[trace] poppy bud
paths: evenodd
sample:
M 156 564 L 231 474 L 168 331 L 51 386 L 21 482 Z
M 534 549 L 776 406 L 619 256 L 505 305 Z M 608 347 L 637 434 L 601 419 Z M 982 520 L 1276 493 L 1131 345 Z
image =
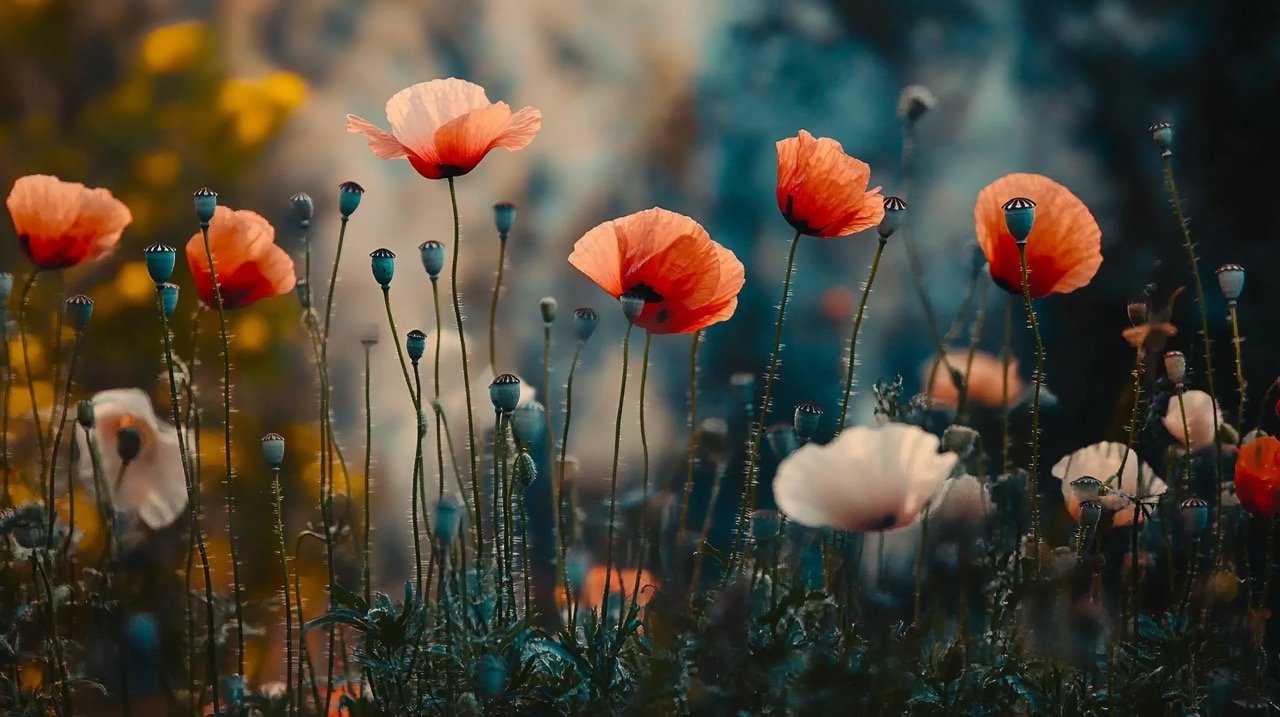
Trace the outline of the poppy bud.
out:
M 573 321 L 577 340 L 584 343 L 589 340 L 597 328 L 599 320 L 599 315 L 594 309 L 587 307 L 581 307 L 573 311 Z
M 1209 506 L 1206 500 L 1196 497 L 1192 497 L 1183 501 L 1181 505 L 1181 512 L 1184 530 L 1193 537 L 1198 537 L 1207 529 L 1209 521 Z
M 798 440 L 796 432 L 791 424 L 779 423 L 767 428 L 766 437 L 771 449 L 776 457 L 780 460 L 794 452 L 798 447 Z
M 176 249 L 160 243 L 156 243 L 144 248 L 144 256 L 147 269 L 154 283 L 162 284 L 168 281 L 174 271 L 176 260 Z
M 195 190 L 193 195 L 195 212 L 198 219 L 202 226 L 206 226 L 214 215 L 217 204 L 217 193 L 206 187 Z
M 263 457 L 268 466 L 273 469 L 278 469 L 283 462 L 285 447 L 285 441 L 284 437 L 277 433 L 272 432 L 264 435 L 260 440 Z
M 1186 368 L 1187 368 L 1185 355 L 1179 351 L 1169 351 L 1164 354 L 1163 360 L 1167 376 L 1174 385 L 1183 385 L 1186 375 Z
M 309 281 L 305 278 L 297 278 L 295 286 L 295 292 L 299 300 L 301 308 L 305 310 L 311 309 L 312 305 Z
M 489 386 L 491 400 L 496 410 L 501 413 L 511 413 L 519 403 L 520 393 L 520 379 L 512 374 L 506 373 L 496 377 Z
M 501 241 L 505 242 L 509 232 L 513 225 L 516 212 L 516 207 L 513 203 L 507 202 L 501 202 L 493 205 L 495 225 Z
M 1072 480 L 1070 484 L 1076 498 L 1080 503 L 1091 502 L 1098 502 L 1101 496 L 1103 485 L 1097 478 L 1090 476 L 1085 476 Z
M 305 228 L 309 226 L 314 213 L 314 204 L 312 199 L 306 192 L 294 194 L 290 199 L 290 204 L 293 217 L 301 227 Z
M 545 324 L 550 324 L 554 322 L 557 313 L 558 303 L 554 297 L 543 297 L 539 302 L 539 306 L 542 317 Z
M 1149 126 L 1148 130 L 1157 148 L 1161 151 L 1162 157 L 1172 155 L 1171 148 L 1173 137 L 1173 128 L 1170 122 L 1155 122 Z
M 451 545 L 458 531 L 461 521 L 461 516 L 462 503 L 455 495 L 449 494 L 442 497 L 435 505 L 435 520 L 434 527 L 437 540 L 441 545 Z
M 937 98 L 928 88 L 922 85 L 914 84 L 906 86 L 900 93 L 897 105 L 897 116 L 912 123 L 937 106 Z
M 379 248 L 370 253 L 372 273 L 375 279 L 384 290 L 388 289 L 394 274 L 396 255 L 391 250 L 384 248 Z
M 545 410 L 542 404 L 536 401 L 528 401 L 519 405 L 511 413 L 511 429 L 517 443 L 524 446 L 532 445 L 543 438 L 545 434 Z
M 803 401 L 796 406 L 793 421 L 796 435 L 802 441 L 807 441 L 811 438 L 818 428 L 823 411 L 820 405 L 812 401 Z
M 0 272 L 0 304 L 6 304 L 11 295 L 14 284 L 14 278 L 11 272 Z
M 122 426 L 117 431 L 116 437 L 117 441 L 117 453 L 122 462 L 127 464 L 137 457 L 141 450 L 142 440 L 139 430 L 133 426 Z
M 339 184 L 339 209 L 343 219 L 347 218 L 358 208 L 365 190 L 361 185 L 353 181 L 347 181 Z
M 1235 264 L 1225 264 L 1216 270 L 1217 279 L 1222 292 L 1229 302 L 1233 303 L 1237 301 L 1242 292 L 1245 280 L 1245 271 L 1242 266 Z
M 1149 313 L 1149 305 L 1145 302 L 1136 301 L 1127 304 L 1127 314 L 1130 321 L 1133 326 L 1140 326 L 1148 323 Z
M 443 244 L 437 241 L 432 240 L 422 243 L 419 247 L 421 260 L 424 267 L 430 278 L 434 279 L 438 277 L 443 268 L 445 260 L 445 248 Z
M 1081 525 L 1091 527 L 1096 526 L 1101 517 L 1102 511 L 1102 506 L 1100 502 L 1092 500 L 1081 503 L 1079 512 Z
M 621 303 L 623 314 L 629 323 L 634 324 L 644 310 L 645 304 L 645 300 L 640 296 L 630 293 L 623 293 L 619 299 Z
M 495 655 L 489 654 L 477 659 L 473 665 L 472 670 L 476 685 L 477 691 L 483 698 L 493 698 L 501 695 L 506 686 L 508 670 L 505 660 Z
M 886 196 L 884 200 L 884 216 L 877 228 L 878 233 L 882 240 L 889 238 L 900 226 L 905 216 L 907 208 L 906 202 L 897 196 Z
M 76 332 L 82 332 L 87 328 L 93 309 L 93 301 L 84 295 L 74 295 L 65 301 L 67 316 Z
M 1034 201 L 1024 197 L 1016 197 L 1007 201 L 1002 205 L 1007 229 L 1019 245 L 1024 245 L 1031 230 L 1034 222 L 1036 205 Z
M 422 331 L 415 328 L 407 333 L 405 345 L 406 351 L 411 361 L 416 364 L 421 358 L 425 351 L 427 335 Z
M 171 318 L 176 308 L 179 296 L 179 287 L 171 283 L 163 283 L 157 289 L 160 296 L 162 310 L 166 319 Z
M 86 399 L 78 402 L 76 406 L 76 420 L 82 428 L 89 429 L 93 428 L 95 421 L 94 407 L 92 401 Z
M 527 489 L 533 484 L 537 476 L 537 471 L 535 463 L 530 454 L 526 451 L 521 451 L 517 456 L 514 462 L 513 469 L 513 476 L 516 481 L 522 488 Z

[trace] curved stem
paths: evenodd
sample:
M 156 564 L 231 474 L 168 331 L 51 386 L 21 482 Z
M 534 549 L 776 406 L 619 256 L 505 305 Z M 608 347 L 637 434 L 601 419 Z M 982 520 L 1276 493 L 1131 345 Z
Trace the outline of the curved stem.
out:
M 1132 403 L 1127 433 L 1126 446 L 1121 463 L 1116 473 L 1117 476 L 1123 476 L 1129 455 L 1134 449 L 1137 421 L 1141 399 L 1141 378 L 1143 373 L 1144 353 L 1142 348 L 1138 347 L 1135 352 L 1135 358 L 1131 374 L 1133 378 Z
M 9 507 L 12 502 L 10 487 L 10 476 L 11 470 L 9 444 L 9 420 L 12 379 L 12 358 L 9 346 L 10 337 L 7 308 L 0 304 L 0 339 L 3 343 L 4 373 L 3 397 L 0 401 L 0 462 L 0 468 L 3 472 L 3 484 L 0 490 L 0 506 Z
M 396 353 L 408 393 L 415 411 L 415 422 L 416 448 L 411 489 L 412 496 L 411 503 L 413 543 L 415 562 L 415 576 L 420 596 L 424 586 L 420 526 L 420 506 L 418 505 L 419 485 L 421 478 L 421 444 L 424 433 L 424 420 L 418 395 L 415 391 L 402 348 L 397 327 L 395 323 L 389 297 L 389 285 L 383 285 L 382 290 L 385 310 Z
M 453 240 L 451 270 L 452 300 L 460 345 L 463 374 L 463 380 L 467 411 L 468 447 L 472 488 L 476 506 L 476 525 L 477 535 L 483 535 L 483 516 L 481 505 L 473 403 L 465 335 L 458 282 L 458 273 L 460 241 L 460 217 L 458 209 L 455 181 L 453 177 L 449 177 L 448 182 L 453 218 Z M 483 540 L 477 542 L 476 566 L 478 571 L 483 562 Z
M 605 582 L 601 601 L 602 611 L 608 611 L 608 598 L 611 591 L 611 582 L 614 569 L 615 529 L 621 433 L 627 380 L 629 347 L 629 340 L 633 324 L 629 321 L 624 331 L 620 387 L 615 427 L 610 488 L 609 512 L 606 547 Z
M 283 609 L 285 617 L 285 649 L 286 653 L 285 670 L 285 678 L 286 696 L 290 710 L 294 709 L 295 705 L 292 678 L 293 653 L 292 616 L 290 593 L 290 586 L 287 547 L 283 522 L 283 498 L 280 480 L 280 470 L 275 466 L 272 470 L 271 485 L 274 513 L 277 548 L 280 552 L 283 599 Z
M 53 536 L 56 513 L 53 509 L 54 499 L 54 490 L 57 460 L 57 455 L 63 438 L 74 375 L 78 357 L 83 343 L 83 332 L 77 330 L 72 354 L 69 364 L 64 387 L 59 419 L 56 424 L 56 428 L 50 453 L 50 462 L 48 479 L 50 488 L 49 493 L 50 514 L 48 527 L 46 548 L 51 548 Z M 69 494 L 69 501 L 70 509 L 74 511 L 74 495 Z M 74 524 L 69 528 L 74 533 Z M 69 533 L 68 540 L 72 537 Z
M 1028 473 L 1028 498 L 1030 510 L 1030 525 L 1031 545 L 1033 565 L 1038 576 L 1040 561 L 1040 522 L 1038 489 L 1039 433 L 1039 411 L 1040 395 L 1044 371 L 1044 350 L 1030 293 L 1025 243 L 1018 243 L 1022 280 L 1022 292 L 1025 302 L 1029 325 L 1035 341 L 1035 369 L 1034 384 L 1031 408 L 1031 456 Z
M 650 348 L 652 333 L 646 330 L 642 354 L 642 361 L 639 390 L 639 429 L 642 451 L 642 515 L 639 536 L 640 549 L 638 555 L 635 578 L 631 599 L 632 605 L 637 605 L 641 576 L 645 563 L 647 548 L 647 538 L 650 527 L 649 512 L 649 494 L 650 460 L 645 417 L 645 404 Z
M 869 297 L 883 252 L 886 245 L 886 240 L 882 238 L 876 248 L 867 278 L 863 285 L 862 295 L 852 329 L 849 347 L 849 357 L 843 394 L 835 430 L 837 435 L 841 432 L 845 424 L 848 406 L 852 392 L 856 363 L 857 338 L 864 316 Z
M 39 451 L 41 475 L 44 475 L 47 464 L 47 456 L 43 430 L 40 419 L 31 366 L 25 323 L 25 317 L 29 302 L 29 296 L 39 273 L 39 269 L 33 269 L 23 286 L 20 294 L 18 324 L 19 334 L 24 364 L 24 370 L 31 407 L 32 418 Z
M 678 541 L 687 529 L 688 508 L 691 496 L 695 467 L 697 462 L 697 453 L 699 433 L 697 421 L 698 398 L 697 393 L 697 356 L 702 330 L 693 332 L 690 349 L 689 362 L 689 389 L 688 408 L 690 433 L 688 439 L 686 472 L 676 536 Z
M 576 598 L 573 594 L 566 570 L 567 543 L 574 534 L 571 522 L 574 517 L 570 511 L 567 515 L 564 509 L 565 474 L 565 466 L 570 433 L 573 399 L 573 384 L 576 371 L 585 342 L 579 341 L 576 346 L 567 376 L 564 419 L 560 444 L 559 460 L 556 466 L 557 476 L 553 482 L 555 486 L 553 506 L 553 519 L 561 536 L 557 558 L 557 578 L 562 582 L 571 617 L 576 607 Z

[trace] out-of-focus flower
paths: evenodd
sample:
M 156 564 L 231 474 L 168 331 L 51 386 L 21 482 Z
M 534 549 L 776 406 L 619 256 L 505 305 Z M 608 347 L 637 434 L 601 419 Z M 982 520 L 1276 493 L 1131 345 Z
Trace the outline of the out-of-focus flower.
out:
M 1010 406 L 1016 405 L 1023 397 L 1025 387 L 1018 375 L 1018 365 L 1016 360 L 1011 358 L 1006 374 L 1002 358 L 980 351 L 975 351 L 967 380 L 967 401 L 972 405 L 995 407 L 1001 406 L 1007 377 L 1008 402 Z M 952 379 L 948 366 L 964 376 L 968 365 L 968 351 L 958 349 L 947 352 L 945 364 L 935 357 L 921 368 L 922 387 L 930 388 L 930 373 L 933 373 L 929 399 L 936 406 L 956 406 L 960 392 Z
M 1025 248 L 1031 297 L 1042 297 L 1052 293 L 1068 293 L 1089 283 L 1101 265 L 1100 230 L 1096 221 L 1083 202 L 1062 185 L 1042 175 L 1025 173 L 1004 175 L 979 191 L 974 207 L 975 231 L 979 245 L 988 262 L 990 274 L 997 284 L 1011 293 L 1021 293 L 1022 282 L 1019 252 L 1015 239 L 1006 226 L 1003 205 L 1009 198 L 1024 197 L 1035 201 L 1035 218 Z
M 897 114 L 899 118 L 912 122 L 916 121 L 922 116 L 936 107 L 938 100 L 930 89 L 922 85 L 914 84 L 904 87 L 899 96 L 897 106 Z
M 1242 506 L 1253 515 L 1272 517 L 1280 508 L 1280 440 L 1267 434 L 1245 443 L 1240 447 L 1235 464 L 1234 477 L 1236 492 Z
M 347 114 L 347 131 L 362 135 L 377 156 L 384 159 L 407 158 L 412 166 L 426 179 L 439 179 L 464 175 L 472 171 L 491 150 L 500 147 L 513 151 L 525 148 L 541 127 L 541 111 L 527 106 L 513 113 L 505 102 L 490 103 L 483 87 L 455 78 L 447 78 L 416 84 L 398 92 L 386 103 L 386 112 L 391 128 L 390 134 L 367 120 L 352 114 Z
M 305 101 L 307 94 L 307 82 L 298 74 L 282 70 L 269 73 L 260 79 L 240 78 L 230 78 L 223 83 L 218 98 L 218 109 L 230 119 L 235 138 L 243 145 L 255 145 L 267 139 L 293 110 Z
M 144 68 L 151 73 L 167 73 L 181 71 L 191 66 L 205 49 L 207 37 L 203 22 L 191 20 L 160 26 L 151 30 L 144 36 L 139 49 L 139 57 Z
M 1157 322 L 1153 323 L 1146 323 L 1136 326 L 1127 327 L 1122 330 L 1122 337 L 1134 348 L 1144 348 L 1151 342 L 1158 340 L 1161 344 L 1168 338 L 1177 335 L 1177 329 L 1171 322 Z
M 574 597 L 580 607 L 589 609 L 602 607 L 601 599 L 604 595 L 607 572 L 604 564 L 591 565 L 584 575 Z M 629 601 L 634 588 L 638 569 L 614 565 L 609 581 L 610 599 L 625 597 Z M 647 570 L 639 570 L 640 586 L 637 601 L 642 607 L 648 604 L 659 586 L 658 579 Z M 558 599 L 562 604 L 566 602 L 562 588 L 558 593 Z
M 1201 450 L 1213 446 L 1215 439 L 1215 422 L 1224 428 L 1227 428 L 1222 420 L 1221 410 L 1206 391 L 1192 390 L 1171 397 L 1163 421 L 1165 427 L 1177 442 L 1193 451 Z M 1183 416 L 1185 410 L 1186 428 L 1184 431 Z
M 805 235 L 827 238 L 849 235 L 879 225 L 886 211 L 879 187 L 868 190 L 870 165 L 845 153 L 839 141 L 828 138 L 816 138 L 806 131 L 801 129 L 797 136 L 776 142 L 777 160 L 776 200 L 780 211 L 791 226 Z
M 599 224 L 577 241 L 568 259 L 571 264 L 616 299 L 628 294 L 643 299 L 643 309 L 635 321 L 638 326 L 655 333 L 684 333 L 698 330 L 731 317 L 737 307 L 737 296 L 745 281 L 744 267 L 731 251 L 712 240 L 704 228 L 691 218 L 660 208 L 653 208 Z
M 1132 497 L 1140 500 L 1164 494 L 1168 487 L 1127 445 L 1117 442 L 1099 442 L 1080 449 L 1061 458 L 1051 469 L 1051 474 L 1062 482 L 1062 495 L 1067 510 L 1074 520 L 1080 520 L 1080 505 L 1086 498 L 1097 500 L 1104 508 L 1113 513 L 1112 526 L 1125 526 L 1133 523 L 1134 515 Z M 1102 483 L 1099 496 L 1082 496 L 1072 482 L 1081 477 L 1093 477 Z M 1124 464 L 1123 473 L 1116 479 L 1122 463 Z
M 233 309 L 243 307 L 262 299 L 291 292 L 296 282 L 294 263 L 286 251 L 276 245 L 274 228 L 261 216 L 249 210 L 234 210 L 218 205 L 209 226 L 209 243 L 224 308 Z M 186 257 L 198 296 L 207 306 L 216 307 L 216 299 L 201 233 L 196 232 L 186 244 Z
M 888 424 L 880 427 L 853 427 L 845 430 L 832 442 L 823 446 L 808 444 L 788 456 L 779 466 L 773 487 L 778 508 L 790 519 L 809 527 L 825 527 L 854 531 L 879 531 L 902 527 L 915 522 L 943 481 L 950 476 L 958 461 L 954 453 L 938 453 L 939 439 L 917 427 L 903 424 Z
M 134 515 L 152 530 L 162 529 L 175 521 L 187 506 L 186 486 L 176 429 L 158 418 L 146 393 L 138 388 L 108 390 L 97 393 L 92 400 L 94 419 L 93 431 L 100 461 L 101 479 L 117 514 Z M 78 476 L 91 492 L 96 490 L 93 463 L 83 432 L 78 431 L 79 453 Z M 122 475 L 117 441 L 123 428 L 141 438 L 139 450 Z
M 59 269 L 102 258 L 114 249 L 123 231 L 132 221 L 131 211 L 105 188 L 90 188 L 75 182 L 67 182 L 51 175 L 29 175 L 17 179 L 6 201 L 20 248 L 39 269 Z

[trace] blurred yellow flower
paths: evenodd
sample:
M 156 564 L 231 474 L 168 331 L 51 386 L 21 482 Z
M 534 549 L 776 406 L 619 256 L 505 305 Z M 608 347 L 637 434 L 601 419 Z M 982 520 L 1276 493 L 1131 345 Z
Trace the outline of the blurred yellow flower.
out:
M 218 99 L 218 106 L 222 113 L 230 118 L 236 138 L 243 144 L 252 145 L 265 140 L 287 116 L 294 109 L 306 99 L 307 87 L 305 80 L 298 74 L 287 71 L 275 71 L 260 79 L 230 78 L 223 82 Z
M 30 393 L 20 385 L 15 383 L 10 392 L 9 412 L 11 417 L 19 420 L 30 417 L 31 411 Z M 49 381 L 38 380 L 33 383 L 37 404 L 44 413 L 52 406 L 54 399 L 54 393 L 52 385 Z
M 142 182 L 154 186 L 160 187 L 169 185 L 177 179 L 181 166 L 181 161 L 176 152 L 169 150 L 158 150 L 139 156 L 135 161 L 134 169 L 135 173 Z
M 114 283 L 116 291 L 126 303 L 139 305 L 154 301 L 156 289 L 144 261 L 132 261 L 124 264 L 117 275 Z
M 25 376 L 27 363 L 23 360 L 23 350 L 20 335 L 15 331 L 10 334 L 9 347 L 9 360 L 14 372 L 15 378 Z M 40 337 L 28 334 L 27 340 L 28 348 L 27 355 L 32 374 L 39 374 L 45 366 L 45 354 L 43 344 Z
M 202 51 L 206 42 L 206 36 L 203 24 L 195 20 L 191 20 L 158 27 L 152 30 L 143 38 L 140 49 L 140 57 L 143 65 L 148 71 L 156 73 L 176 72 L 190 67 Z
M 247 352 L 256 352 L 262 349 L 269 341 L 271 337 L 271 326 L 260 314 L 252 313 L 238 319 L 232 329 L 232 340 L 237 350 Z

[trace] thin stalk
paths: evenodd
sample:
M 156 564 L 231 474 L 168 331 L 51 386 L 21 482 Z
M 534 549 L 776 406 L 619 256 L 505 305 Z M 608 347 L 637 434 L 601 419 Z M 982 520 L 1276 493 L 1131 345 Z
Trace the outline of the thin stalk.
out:
M 370 549 L 371 523 L 370 509 L 371 487 L 372 439 L 371 382 L 370 359 L 371 343 L 364 343 L 364 387 L 365 407 L 365 450 L 363 500 L 363 583 L 365 604 L 371 604 L 371 553 Z
M 639 534 L 639 551 L 631 600 L 633 605 L 637 605 L 639 590 L 648 547 L 649 513 L 650 460 L 645 417 L 645 404 L 650 348 L 652 333 L 646 330 L 643 348 L 639 392 L 639 429 L 642 451 L 642 493 L 641 524 Z
M 861 298 L 852 329 L 849 347 L 849 357 L 843 394 L 837 423 L 835 429 L 837 434 L 842 431 L 846 421 L 847 411 L 852 391 L 856 364 L 857 339 L 869 297 L 883 252 L 887 243 L 885 239 L 881 238 L 875 251 L 867 278 L 863 285 Z
M 615 426 L 610 491 L 608 527 L 607 532 L 605 569 L 606 573 L 605 581 L 601 602 L 602 610 L 607 610 L 613 572 L 615 544 L 614 546 L 621 432 L 625 401 L 628 366 L 629 341 L 633 323 L 629 321 L 624 331 L 620 387 Z
M 453 240 L 451 270 L 451 279 L 452 301 L 460 344 L 463 374 L 463 380 L 467 409 L 468 447 L 472 488 L 476 504 L 476 525 L 477 535 L 483 535 L 483 519 L 482 515 L 479 482 L 479 474 L 472 393 L 458 279 L 458 273 L 460 242 L 460 217 L 458 207 L 455 181 L 453 177 L 449 177 L 448 182 L 453 218 Z M 476 565 L 478 571 L 483 562 L 483 540 L 477 543 Z
M 551 371 L 551 322 L 544 322 L 543 333 L 542 376 L 542 394 L 545 405 L 543 414 L 544 424 L 544 453 L 548 476 L 552 474 L 551 468 L 555 442 L 552 419 L 553 403 L 551 399 L 550 375 Z M 559 576 L 558 560 L 562 538 L 559 522 L 559 488 L 554 478 L 549 478 L 549 493 L 552 510 L 552 520 L 553 540 L 552 545 L 553 559 L 557 562 L 552 576 Z M 557 580 L 553 577 L 552 583 L 552 593 Z
M 922 521 L 922 529 L 919 544 L 915 558 L 914 573 L 914 599 L 913 624 L 919 625 L 923 582 L 923 563 L 928 534 L 929 507 L 926 506 Z
M 979 296 L 973 321 L 970 327 L 970 339 L 965 361 L 964 378 L 956 388 L 958 392 L 956 407 L 956 423 L 963 425 L 967 419 L 965 412 L 969 391 L 969 380 L 978 345 L 981 338 L 982 328 L 984 324 L 987 293 L 990 282 L 983 282 L 977 290 Z M 935 374 L 930 374 L 931 380 Z
M 1039 500 L 1037 483 L 1040 435 L 1039 428 L 1039 409 L 1041 388 L 1043 381 L 1045 353 L 1030 292 L 1025 242 L 1020 242 L 1018 246 L 1022 279 L 1022 292 L 1025 302 L 1029 325 L 1035 341 L 1035 369 L 1034 384 L 1031 408 L 1031 457 L 1028 474 L 1028 498 L 1030 510 L 1030 532 L 1034 566 L 1039 574 L 1040 530 Z
M 72 716 L 69 688 L 69 676 L 63 652 L 62 641 L 58 634 L 56 619 L 56 610 L 54 600 L 54 591 L 48 573 L 40 562 L 39 553 L 33 551 L 30 558 L 33 572 L 33 578 L 39 577 L 38 585 L 42 584 L 46 593 L 47 619 L 49 624 L 50 638 L 53 648 L 55 667 L 58 671 L 59 681 L 60 707 L 59 714 L 68 717 Z M 39 602 L 37 588 L 37 602 Z
M 1234 351 L 1235 372 L 1239 397 L 1238 401 L 1237 420 L 1242 426 L 1245 415 L 1246 393 L 1247 386 L 1244 376 L 1242 354 L 1242 339 L 1239 329 L 1237 306 L 1237 302 L 1233 300 L 1228 302 L 1229 317 L 1232 331 L 1232 340 Z
M 51 337 L 51 385 L 54 391 L 53 400 L 53 405 L 57 406 L 57 387 L 61 374 L 62 348 L 62 341 L 65 310 L 55 310 L 53 330 Z M 66 295 L 64 278 L 62 273 L 54 273 L 57 290 L 57 306 L 64 307 Z M 51 447 L 54 430 L 53 411 L 51 406 L 51 413 L 49 422 L 45 427 L 43 443 L 46 447 Z M 48 479 L 49 495 L 53 496 L 54 470 L 48 466 L 41 466 L 49 469 Z M 51 449 L 48 457 L 51 466 L 57 460 L 56 450 Z M 45 476 L 41 474 L 41 482 L 45 481 Z
M 1144 350 L 1139 346 L 1135 352 L 1135 358 L 1131 374 L 1133 378 L 1132 403 L 1125 447 L 1121 463 L 1116 473 L 1118 477 L 1122 476 L 1131 452 L 1133 452 L 1136 433 L 1137 421 L 1140 410 L 1142 377 L 1144 368 Z M 1139 477 L 1142 472 L 1139 468 Z M 1140 493 L 1136 497 L 1140 497 Z
M 280 552 L 282 580 L 283 608 L 285 619 L 285 678 L 286 694 L 290 711 L 296 710 L 292 679 L 293 655 L 292 616 L 290 596 L 290 587 L 287 546 L 285 536 L 283 520 L 283 497 L 280 480 L 280 467 L 273 467 L 271 482 L 277 547 Z
M 9 428 L 10 399 L 12 383 L 12 359 L 9 347 L 9 322 L 7 316 L 7 309 L 0 304 L 0 338 L 3 342 L 4 372 L 3 398 L 0 402 L 0 460 L 4 461 L 0 467 L 3 471 L 3 485 L 0 494 L 0 506 L 9 506 L 13 503 L 10 488 L 10 476 L 11 468 L 8 436 Z
M 566 571 L 566 564 L 567 545 L 572 534 L 564 511 L 565 472 L 572 414 L 574 376 L 586 341 L 578 341 L 570 365 L 567 378 L 566 389 L 564 418 L 560 444 L 559 460 L 556 466 L 557 475 L 553 482 L 553 520 L 561 536 L 557 555 L 556 576 L 562 582 L 571 615 L 576 602 L 571 590 Z
M 706 511 L 699 532 L 693 566 L 691 572 L 688 590 L 688 600 L 691 605 L 696 590 L 700 581 L 702 567 L 706 550 L 708 546 L 708 536 L 714 520 L 714 510 L 719 498 L 724 475 L 727 469 L 726 464 L 718 463 L 715 468 Z
M 503 280 L 507 242 L 505 232 L 501 237 L 497 271 L 489 309 L 489 322 L 488 326 L 489 332 L 489 365 L 496 373 L 497 369 L 496 356 L 496 323 L 498 304 Z
M 1001 453 L 1001 473 L 1007 475 L 1010 470 L 1010 458 L 1009 454 L 1010 440 L 1010 415 L 1008 374 L 1011 361 L 1012 329 L 1012 309 L 1013 299 L 1011 295 L 1005 300 L 1004 323 L 1004 336 L 1002 344 L 1002 363 L 1001 382 L 1002 386 L 1001 401 L 1002 432 Z
M 689 360 L 688 414 L 689 430 L 686 471 L 677 530 L 677 538 L 683 535 L 687 527 L 688 509 L 691 496 L 694 474 L 696 464 L 699 433 L 697 419 L 698 398 L 697 393 L 697 376 L 698 370 L 697 361 L 698 349 L 703 330 L 694 331 L 691 341 Z
M 749 539 L 749 514 L 753 508 L 757 481 L 758 455 L 778 370 L 781 348 L 782 329 L 791 288 L 796 251 L 802 233 L 797 229 L 790 242 L 782 292 L 779 303 L 768 370 L 766 374 L 760 412 L 751 434 L 747 457 L 746 482 L 740 505 L 737 512 L 734 541 L 726 577 L 736 566 L 739 553 L 746 550 Z
M 24 364 L 24 370 L 31 407 L 32 418 L 40 456 L 40 468 L 42 477 L 47 466 L 47 456 L 43 430 L 40 419 L 31 366 L 25 323 L 25 318 L 29 303 L 29 296 L 40 270 L 34 268 L 24 283 L 20 296 L 18 323 L 19 334 Z
M 46 548 L 51 548 L 55 522 L 56 512 L 53 508 L 54 502 L 54 490 L 57 460 L 57 456 L 62 440 L 67 419 L 70 397 L 77 360 L 83 344 L 83 331 L 76 331 L 74 345 L 65 381 L 61 404 L 60 414 L 50 453 L 50 463 L 48 481 L 50 487 L 48 505 L 50 506 Z M 74 495 L 69 495 L 69 504 L 74 510 Z
M 411 505 L 416 584 L 420 595 L 425 585 L 424 581 L 419 518 L 421 509 L 418 503 L 418 485 L 421 478 L 421 444 L 424 433 L 424 419 L 418 394 L 414 391 L 414 385 L 402 349 L 389 298 L 389 285 L 383 285 L 382 290 L 385 310 L 397 358 L 401 367 L 404 381 L 415 411 L 415 422 L 416 448 L 411 489 L 412 494 Z

